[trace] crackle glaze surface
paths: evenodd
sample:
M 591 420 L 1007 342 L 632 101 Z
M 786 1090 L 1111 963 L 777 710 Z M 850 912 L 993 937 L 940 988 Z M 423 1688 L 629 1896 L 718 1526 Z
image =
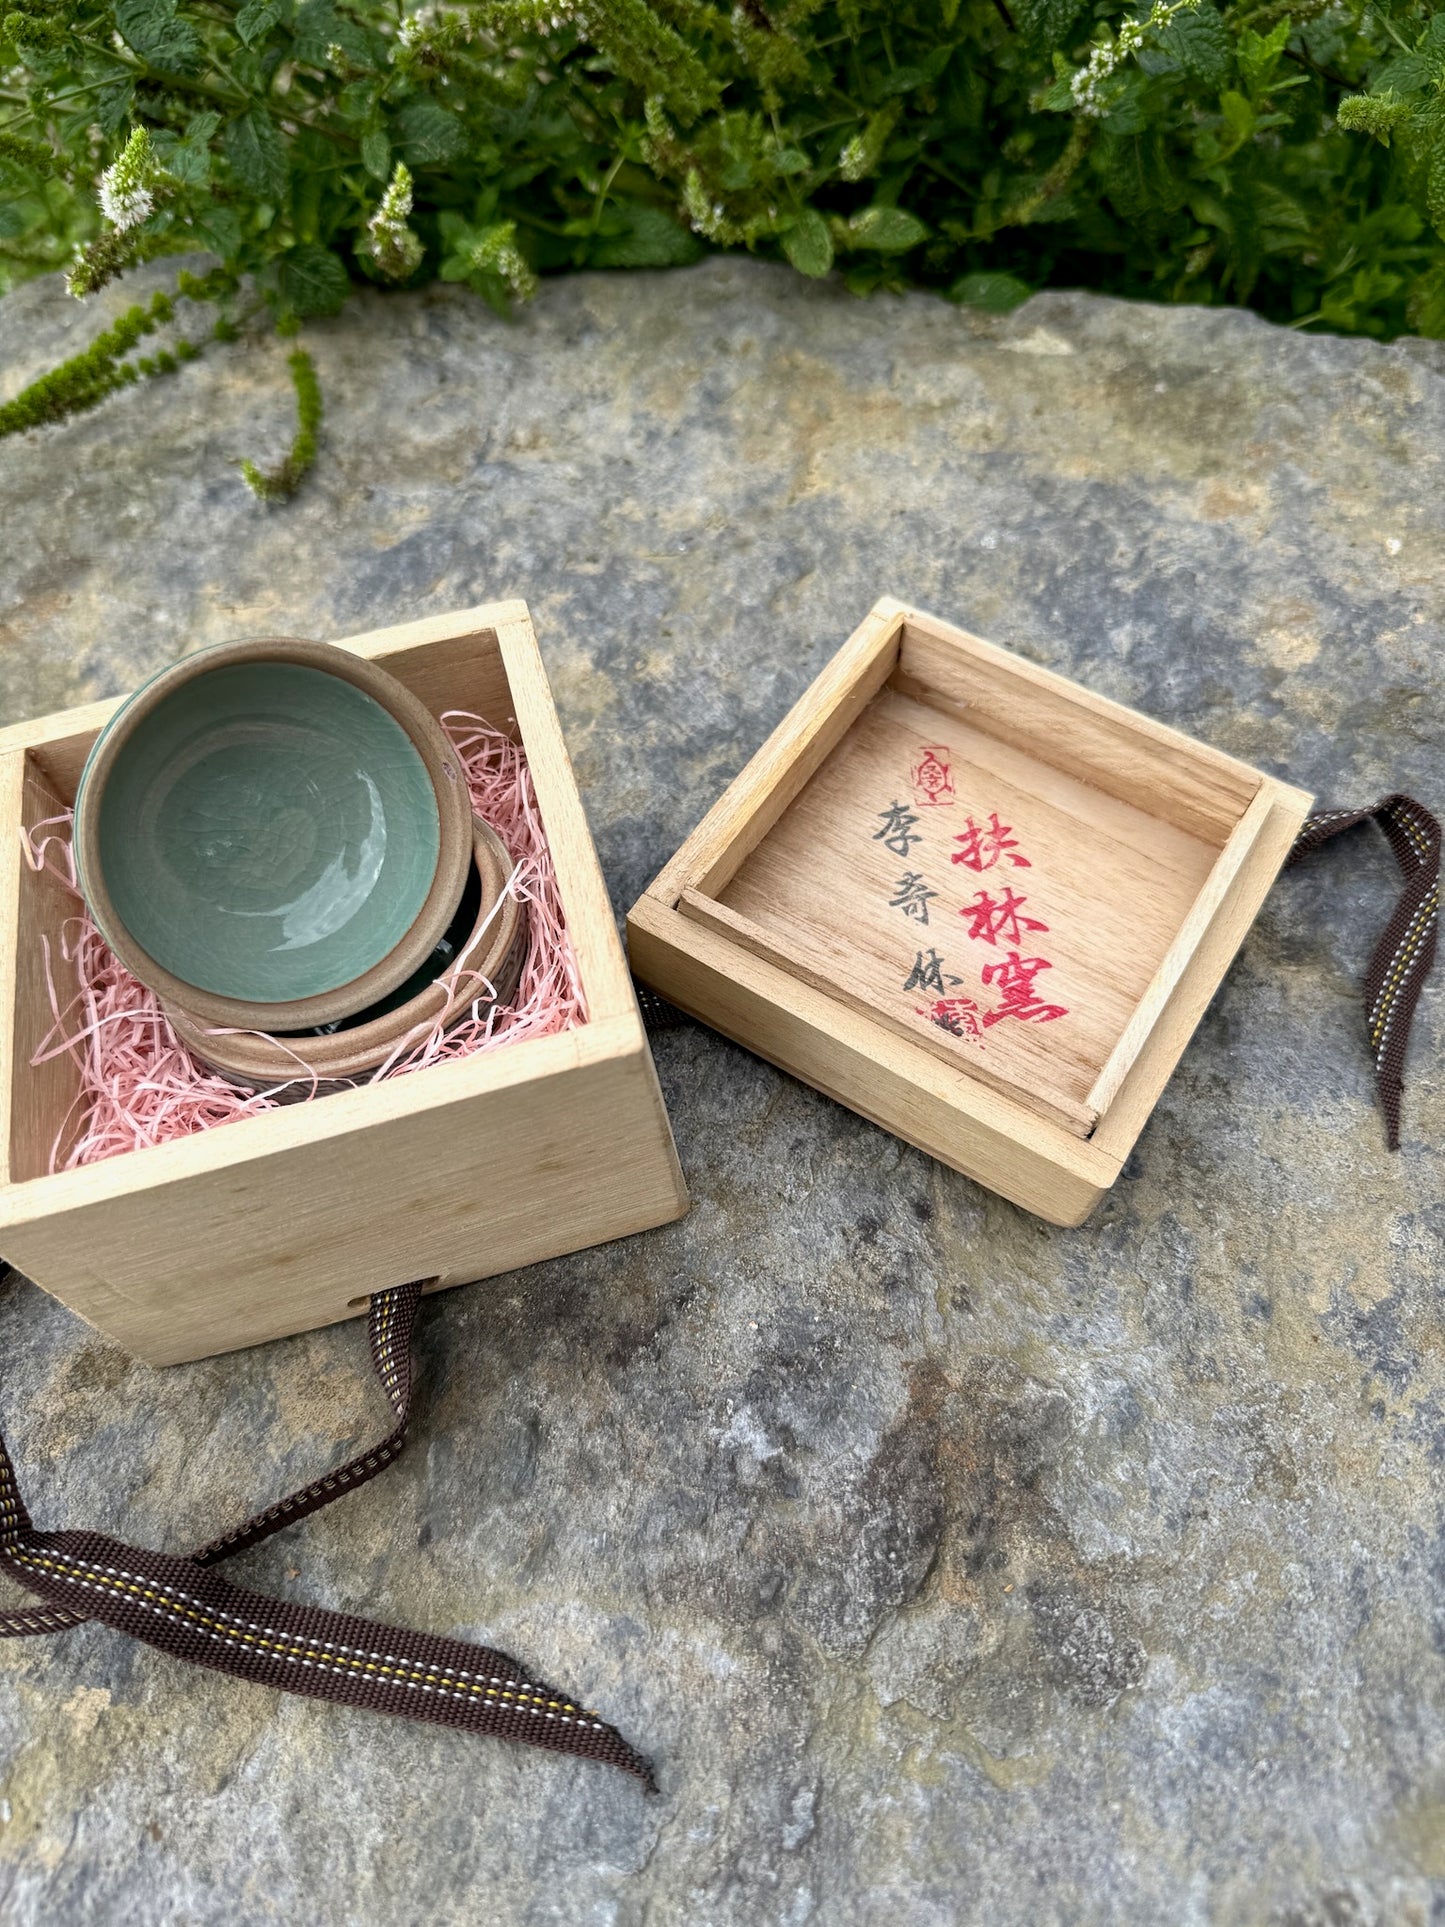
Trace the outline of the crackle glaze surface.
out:
M 415 924 L 430 891 L 441 851 L 437 804 L 426 765 L 401 726 L 373 697 L 346 681 L 294 662 L 226 665 L 183 685 L 136 727 L 110 770 L 98 814 L 98 852 L 116 914 L 142 948 L 183 982 L 244 1002 L 279 1003 L 338 990 L 382 962 Z
M 781 1923 L 1419 1927 L 1445 1916 L 1445 1359 L 1441 1315 L 1445 1111 L 1439 983 L 1423 999 L 1400 1157 L 1385 1154 L 1355 990 L 1392 887 L 1385 851 L 1364 834 L 1279 884 L 1109 1202 L 1079 1231 L 1041 1225 L 701 1029 L 660 1037 L 656 1056 L 695 1201 L 691 1218 L 657 1233 L 426 1302 L 419 1327 L 422 1386 L 410 1456 L 369 1489 L 237 1564 L 243 1581 L 425 1627 L 484 1634 L 601 1709 L 659 1761 L 659 1799 L 602 1770 L 284 1699 L 177 1666 L 97 1629 L 0 1649 L 0 1915 L 17 1922 Z M 227 466 L 290 434 L 283 352 L 247 342 L 64 428 L 0 448 L 0 711 L 12 718 L 124 688 L 199 641 L 268 630 L 328 636 L 513 593 L 530 599 L 615 903 L 624 908 L 881 591 L 902 595 L 1343 803 L 1401 787 L 1444 799 L 1445 349 L 1298 337 L 1241 316 L 1048 295 L 1005 318 L 974 318 L 923 296 L 863 303 L 754 263 L 711 261 L 685 273 L 556 283 L 511 327 L 457 291 L 360 301 L 310 334 L 331 409 L 318 474 L 290 509 L 260 510 Z M 0 1294 L 4 1420 L 40 1524 L 92 1524 L 173 1548 L 199 1540 L 353 1449 L 383 1424 L 354 1326 L 159 1375 L 139 1368 L 22 1282 Z M 99 325 L 51 281 L 0 303 L 6 393 Z

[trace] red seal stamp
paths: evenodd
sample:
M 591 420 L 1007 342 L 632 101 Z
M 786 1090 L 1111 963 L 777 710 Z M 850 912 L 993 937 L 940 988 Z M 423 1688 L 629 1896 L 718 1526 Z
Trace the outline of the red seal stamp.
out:
M 924 745 L 919 748 L 911 768 L 911 779 L 916 803 L 925 806 L 941 806 L 953 804 L 956 798 L 951 775 L 951 753 L 945 745 Z
M 915 1014 L 928 1018 L 930 1022 L 957 1038 L 974 1039 L 983 1037 L 984 1027 L 990 1022 L 990 1013 L 985 1013 L 972 997 L 949 997 L 935 1000 L 930 1006 L 915 1008 Z

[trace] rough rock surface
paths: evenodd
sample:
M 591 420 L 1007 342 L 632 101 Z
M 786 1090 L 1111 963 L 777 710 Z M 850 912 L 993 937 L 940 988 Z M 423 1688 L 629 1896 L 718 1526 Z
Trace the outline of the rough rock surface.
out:
M 490 1635 L 602 1709 L 660 1762 L 660 1798 L 607 1771 L 274 1696 L 162 1660 L 101 1629 L 0 1649 L 0 1916 L 18 1923 L 937 1923 L 1204 1923 L 1358 1927 L 1445 1919 L 1445 1366 L 1441 1306 L 1445 1109 L 1439 985 L 1423 1001 L 1400 1157 L 1385 1154 L 1355 990 L 1393 880 L 1383 845 L 1365 836 L 1279 885 L 1110 1201 L 1079 1231 L 1042 1225 L 701 1029 L 661 1037 L 656 1052 L 695 1206 L 676 1227 L 427 1302 L 415 1445 L 383 1481 L 237 1564 L 243 1580 L 420 1626 Z M 1249 317 L 1049 295 L 995 320 L 920 297 L 864 303 L 745 261 L 556 284 L 513 326 L 456 291 L 361 301 L 311 335 L 330 406 L 320 469 L 293 507 L 260 510 L 227 463 L 284 445 L 290 405 L 280 348 L 249 341 L 62 429 L 0 447 L 0 707 L 11 718 L 122 688 L 198 640 L 277 628 L 326 636 L 506 594 L 530 598 L 616 905 L 627 904 L 880 591 L 898 592 L 1342 802 L 1403 787 L 1444 798 L 1445 351 L 1281 334 Z M 139 1367 L 20 1281 L 2 1297 L 4 1418 L 39 1517 L 182 1547 L 351 1449 L 378 1425 L 356 1325 L 160 1375 Z M 49 282 L 0 303 L 5 392 L 96 325 Z

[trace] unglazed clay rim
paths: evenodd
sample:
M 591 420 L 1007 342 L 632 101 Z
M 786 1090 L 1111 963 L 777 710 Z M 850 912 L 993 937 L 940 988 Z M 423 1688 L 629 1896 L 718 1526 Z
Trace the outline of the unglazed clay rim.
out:
M 494 931 L 483 949 L 467 952 L 405 1005 L 355 1029 L 323 1036 L 271 1036 L 251 1030 L 218 1034 L 191 1009 L 167 1003 L 167 1014 L 178 1036 L 193 1055 L 224 1076 L 252 1088 L 299 1084 L 308 1095 L 314 1081 L 320 1088 L 361 1079 L 378 1069 L 408 1038 L 457 1021 L 478 998 L 473 987 L 478 975 L 496 985 L 498 1003 L 511 998 L 525 958 L 528 935 L 525 905 L 506 890 L 515 866 L 496 832 L 481 817 L 473 817 L 473 856 L 482 884 L 477 920 L 467 940 L 470 944 L 491 916 Z
M 76 796 L 74 846 L 81 887 L 98 929 L 121 963 L 169 1006 L 181 1007 L 210 1025 L 244 1026 L 256 1030 L 302 1030 L 339 1021 L 383 998 L 421 967 L 445 932 L 460 901 L 472 855 L 470 800 L 458 757 L 436 718 L 403 684 L 368 659 L 327 643 L 286 637 L 253 639 L 209 646 L 177 662 L 141 686 L 99 735 L 84 766 Z M 114 762 L 138 725 L 182 685 L 216 669 L 249 662 L 293 663 L 339 677 L 368 694 L 404 730 L 427 769 L 438 812 L 439 854 L 431 886 L 415 920 L 394 948 L 359 976 L 324 993 L 284 1002 L 248 1002 L 205 990 L 176 977 L 138 944 L 116 910 L 106 885 L 99 851 L 100 807 Z

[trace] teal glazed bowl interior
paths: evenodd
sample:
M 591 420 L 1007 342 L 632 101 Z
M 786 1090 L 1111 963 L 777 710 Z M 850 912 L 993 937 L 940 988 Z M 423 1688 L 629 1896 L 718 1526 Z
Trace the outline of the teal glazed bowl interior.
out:
M 464 887 L 469 840 L 452 890 L 438 884 L 449 803 L 411 730 L 351 676 L 360 659 L 347 658 L 345 676 L 317 662 L 346 654 L 320 645 L 277 643 L 307 661 L 248 656 L 258 645 L 222 645 L 217 663 L 190 657 L 137 693 L 94 746 L 77 794 L 77 848 L 82 886 L 102 934 L 136 976 L 202 1014 L 249 1018 L 260 1028 L 332 1021 L 404 982 L 441 934 L 422 928 L 434 899 L 444 931 Z M 436 733 L 430 762 L 440 755 L 469 825 L 464 789 L 438 725 L 398 683 L 390 693 L 416 708 Z M 393 681 L 363 662 L 367 681 Z

